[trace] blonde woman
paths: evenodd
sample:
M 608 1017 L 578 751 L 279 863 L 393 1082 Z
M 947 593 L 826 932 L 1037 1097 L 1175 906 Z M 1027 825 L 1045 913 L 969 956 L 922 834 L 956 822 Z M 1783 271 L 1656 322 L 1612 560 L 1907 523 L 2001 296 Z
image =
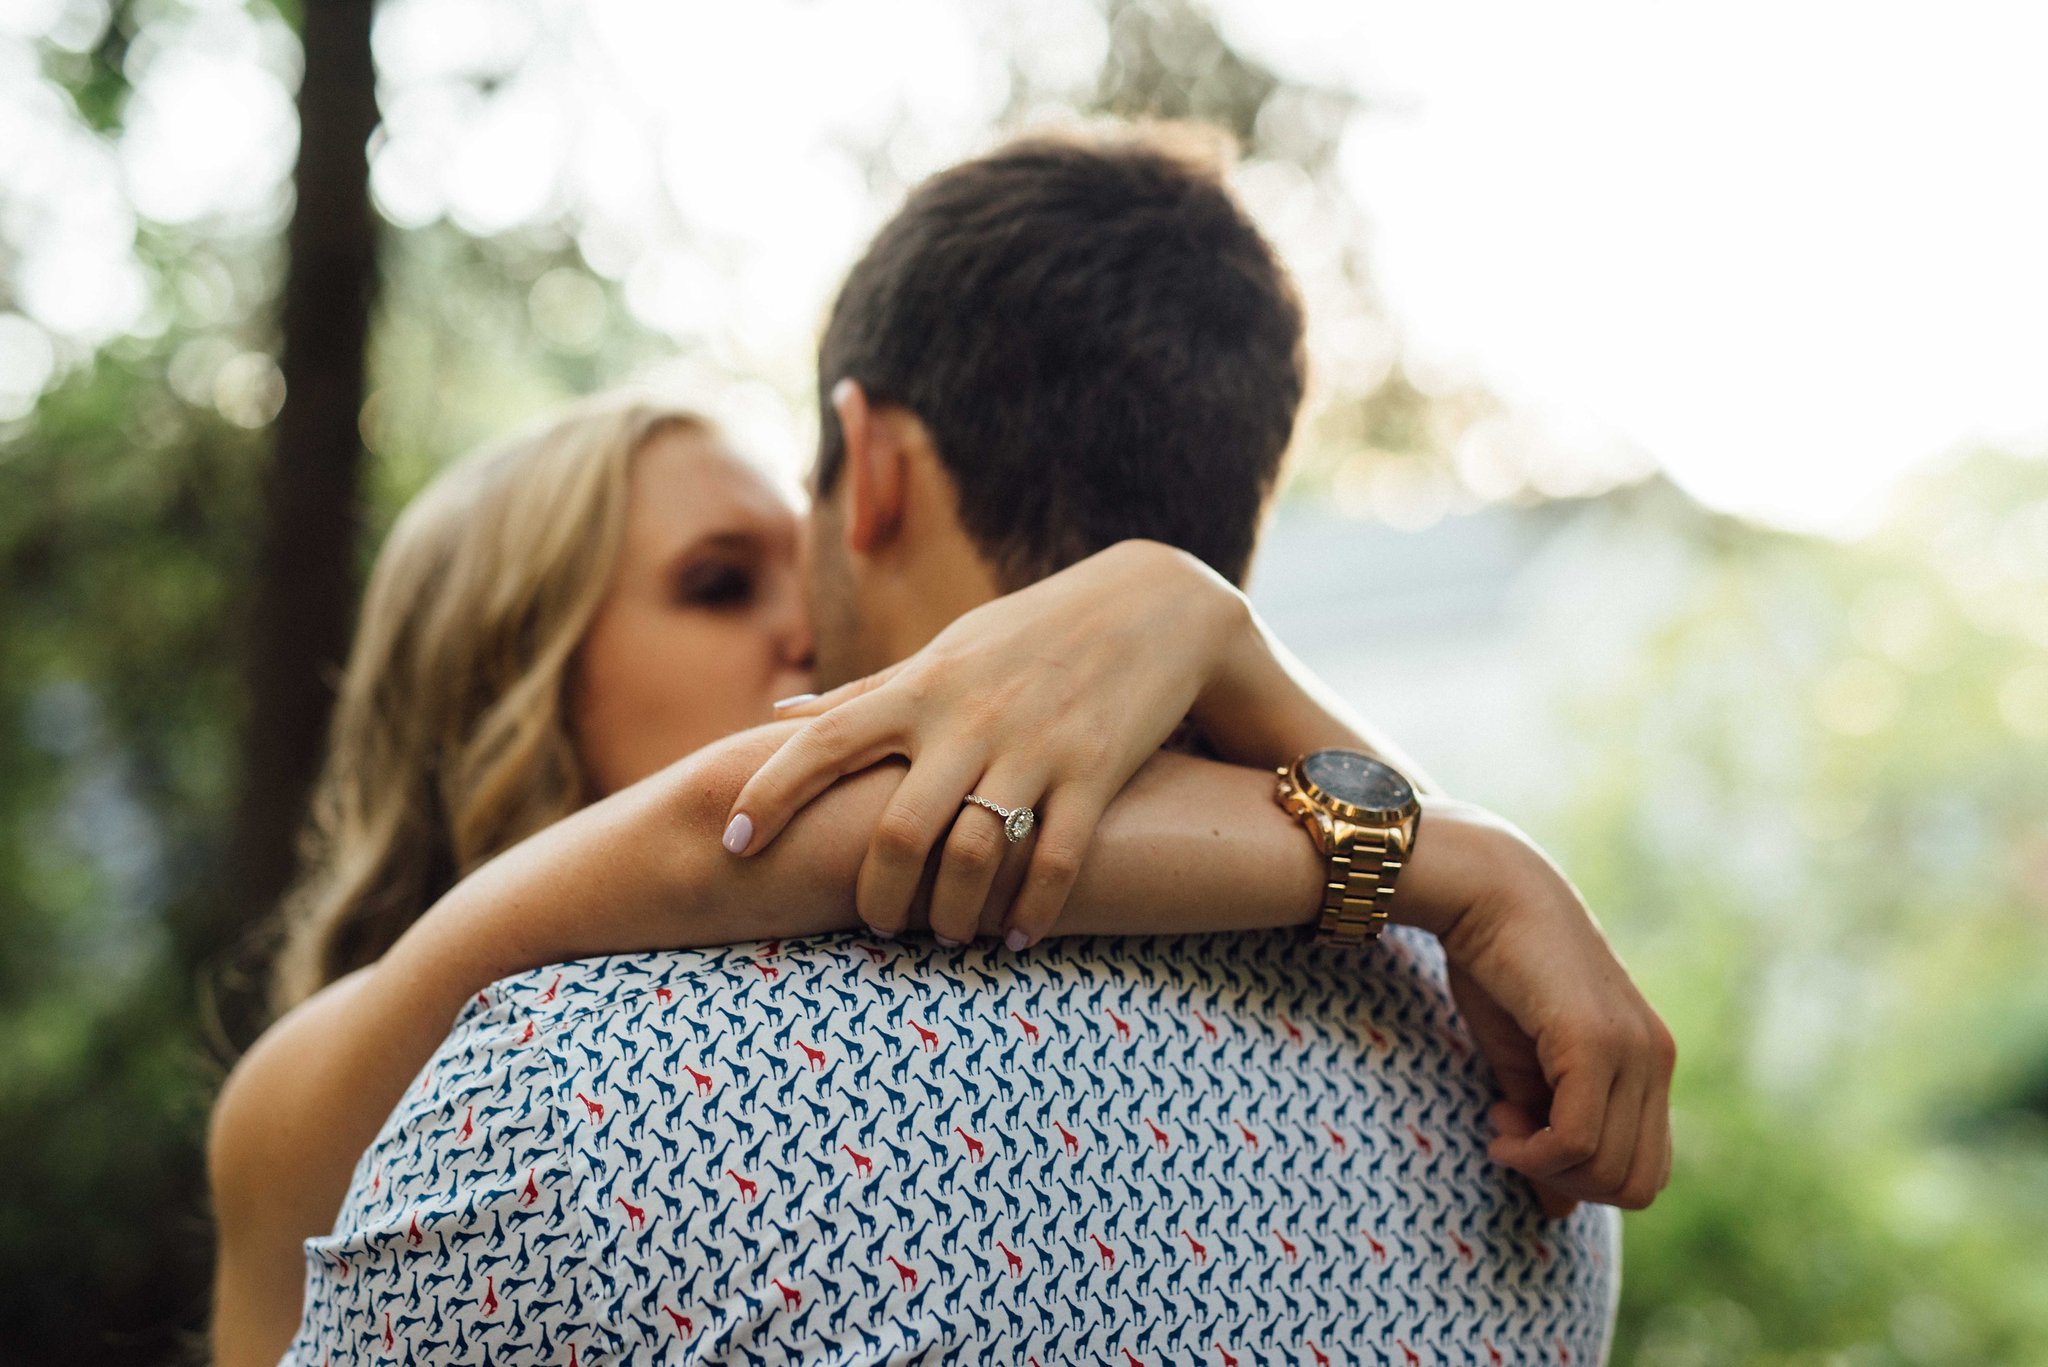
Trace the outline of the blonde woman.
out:
M 806 720 L 775 722 L 776 702 L 808 691 L 811 648 L 799 514 L 698 415 L 627 396 L 604 397 L 449 467 L 403 512 L 384 543 L 369 582 L 317 790 L 303 874 L 282 915 L 273 995 L 278 1018 L 230 1076 L 217 1103 L 208 1156 L 220 1232 L 214 1334 L 222 1367 L 272 1362 L 293 1342 L 311 1277 L 347 1277 L 321 1241 L 355 1180 L 359 1190 L 378 1180 L 365 1153 L 458 1016 L 509 974 L 601 955 L 831 934 L 861 927 L 863 863 L 906 766 L 890 758 L 765 822 L 743 860 L 721 846 L 738 793 Z M 958 762 L 963 718 L 973 727 L 974 767 L 1027 746 L 1059 775 L 1083 775 L 1117 793 L 1081 861 L 1055 931 L 1060 935 L 1249 930 L 1313 918 L 1322 861 L 1271 799 L 1270 772 L 1157 752 L 1185 717 L 1225 758 L 1265 764 L 1296 737 L 1365 745 L 1361 729 L 1300 680 L 1237 592 L 1191 558 L 1150 543 L 1125 543 L 968 615 L 869 692 L 900 690 L 920 700 L 910 731 L 892 747 L 919 769 Z M 1477 809 L 1432 795 L 1430 856 L 1408 870 L 1395 920 L 1442 937 L 1471 1033 L 1494 1063 L 1508 1100 L 1495 1157 L 1535 1165 L 1542 1115 L 1530 1100 L 1556 1077 L 1536 1030 L 1516 1021 L 1632 1011 L 1644 1034 L 1661 1029 L 1557 871 L 1510 828 Z M 1645 1205 L 1666 1179 L 1660 1108 L 1612 1118 L 1643 1154 L 1625 1182 L 1595 1191 L 1585 1174 L 1557 1166 L 1537 1190 L 1548 1210 L 1568 1214 L 1574 1197 Z M 1020 859 L 1001 870 L 977 924 L 991 931 L 1027 873 Z M 1020 705 L 1008 720 L 988 719 L 972 702 L 999 686 Z M 784 779 L 783 808 L 798 805 L 829 773 Z

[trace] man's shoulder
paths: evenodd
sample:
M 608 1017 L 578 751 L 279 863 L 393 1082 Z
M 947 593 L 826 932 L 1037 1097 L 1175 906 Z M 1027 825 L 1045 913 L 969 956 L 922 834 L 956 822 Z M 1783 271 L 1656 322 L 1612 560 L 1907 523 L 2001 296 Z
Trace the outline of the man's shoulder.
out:
M 651 1035 L 656 1041 L 678 1027 L 692 1030 L 778 1019 L 783 1006 L 858 1008 L 862 1002 L 882 1002 L 894 1012 L 906 1000 L 931 1006 L 966 998 L 1025 997 L 1048 1003 L 1078 994 L 1093 1005 L 1107 992 L 1117 1000 L 1200 1001 L 1214 1014 L 1258 1011 L 1280 1000 L 1449 1006 L 1440 947 L 1425 933 L 1396 926 L 1364 951 L 1329 951 L 1294 928 L 1221 934 L 1052 937 L 1018 955 L 982 942 L 952 949 L 920 936 L 886 940 L 856 931 L 584 958 L 525 971 L 493 982 L 465 1006 L 448 1041 L 499 1028 L 554 1036 Z
M 548 1021 L 558 1026 L 590 1013 L 629 1011 L 647 998 L 666 1001 L 681 991 L 731 979 L 744 973 L 748 964 L 775 958 L 784 942 L 769 940 L 705 947 L 600 955 L 545 965 L 500 978 L 479 991 L 456 1017 L 449 1039 L 508 1020 Z

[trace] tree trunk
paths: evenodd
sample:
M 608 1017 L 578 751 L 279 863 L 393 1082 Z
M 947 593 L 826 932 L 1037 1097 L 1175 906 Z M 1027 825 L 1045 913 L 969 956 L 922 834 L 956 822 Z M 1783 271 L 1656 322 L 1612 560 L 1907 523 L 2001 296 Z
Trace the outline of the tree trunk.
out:
M 376 229 L 368 198 L 367 144 L 377 120 L 370 39 L 373 0 L 306 0 L 303 23 L 304 77 L 298 100 L 301 131 L 282 305 L 280 363 L 287 389 L 264 487 L 263 520 L 248 610 L 241 782 L 229 849 L 227 894 L 200 950 L 211 959 L 274 909 L 295 870 L 295 841 L 320 759 L 357 600 L 355 551 L 362 519 L 358 501 L 364 457 L 359 431 L 368 325 L 377 282 Z M 259 1004 L 248 994 L 222 1004 L 229 1037 L 245 1041 Z

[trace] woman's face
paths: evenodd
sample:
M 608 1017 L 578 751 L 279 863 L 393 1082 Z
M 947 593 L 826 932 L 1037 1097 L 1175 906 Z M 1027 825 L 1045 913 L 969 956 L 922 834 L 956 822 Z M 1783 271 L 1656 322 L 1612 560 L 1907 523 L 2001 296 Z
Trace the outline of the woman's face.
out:
M 649 439 L 633 457 L 624 542 L 612 583 L 578 652 L 571 690 L 572 724 L 588 779 L 600 797 L 630 784 L 714 740 L 772 719 L 772 702 L 810 689 L 811 635 L 799 576 L 799 515 L 766 479 L 733 456 L 712 432 L 670 428 Z

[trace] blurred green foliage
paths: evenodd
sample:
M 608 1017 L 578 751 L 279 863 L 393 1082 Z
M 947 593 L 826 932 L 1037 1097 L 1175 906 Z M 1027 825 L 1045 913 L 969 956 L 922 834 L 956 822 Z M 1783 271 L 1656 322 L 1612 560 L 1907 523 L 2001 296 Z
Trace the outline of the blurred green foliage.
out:
M 1650 1210 L 1627 1217 L 1621 1363 L 1956 1364 L 2048 1362 L 2048 1182 L 2048 998 L 2040 987 L 2048 940 L 2048 464 L 1984 452 L 1921 477 L 1880 535 L 1850 546 L 1713 522 L 1700 531 L 1709 567 L 1621 688 L 1573 701 L 1565 720 L 1588 753 L 1584 772 L 1545 836 L 1594 906 L 1680 1042 L 1673 1185 Z

